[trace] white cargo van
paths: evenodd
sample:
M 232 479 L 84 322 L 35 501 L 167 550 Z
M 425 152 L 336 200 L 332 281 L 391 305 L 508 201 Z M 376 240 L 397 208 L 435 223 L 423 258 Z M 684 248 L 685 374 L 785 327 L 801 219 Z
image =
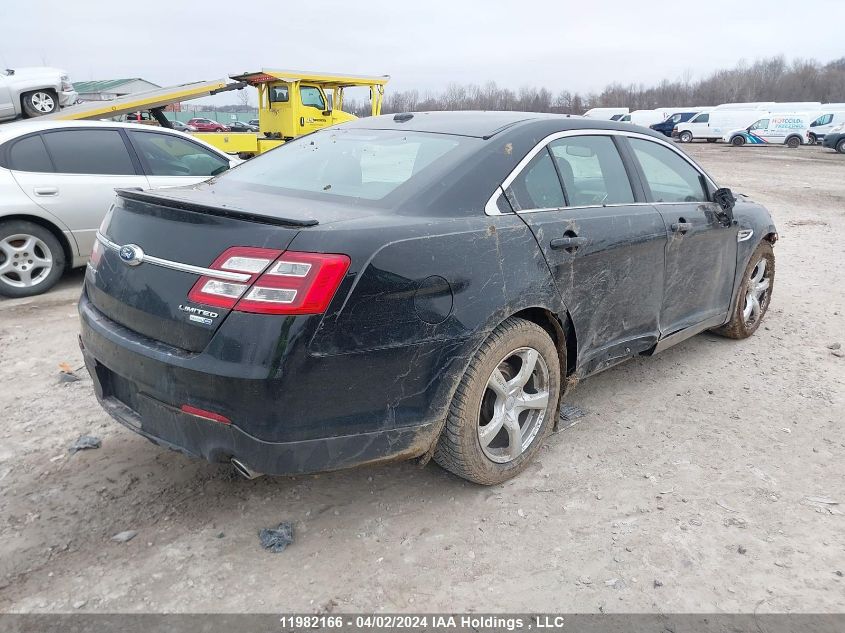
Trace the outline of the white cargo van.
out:
M 587 118 L 606 120 L 617 120 L 629 113 L 629 108 L 623 108 L 606 107 L 602 108 L 593 108 L 585 112 L 583 116 Z
M 645 127 L 649 127 L 653 124 L 659 123 L 664 121 L 674 113 L 674 109 L 665 109 L 664 108 L 651 110 L 636 110 L 620 118 L 619 122 L 626 122 Z
M 766 115 L 768 111 L 756 109 L 720 109 L 721 105 L 711 110 L 700 113 L 685 123 L 679 123 L 672 132 L 672 137 L 677 137 L 680 142 L 686 143 L 698 139 L 704 139 L 710 142 L 715 142 L 723 137 L 729 131 L 745 128 Z
M 834 128 L 845 121 L 845 104 L 839 104 L 838 109 L 831 111 L 823 106 L 820 114 L 815 120 L 811 122 L 808 137 L 809 144 L 814 144 L 823 140 L 824 136 Z
M 817 116 L 817 113 L 782 113 L 776 112 L 767 114 L 747 127 L 728 131 L 723 135 L 722 140 L 734 146 L 777 144 L 785 145 L 791 148 L 796 148 L 807 142 L 810 124 Z

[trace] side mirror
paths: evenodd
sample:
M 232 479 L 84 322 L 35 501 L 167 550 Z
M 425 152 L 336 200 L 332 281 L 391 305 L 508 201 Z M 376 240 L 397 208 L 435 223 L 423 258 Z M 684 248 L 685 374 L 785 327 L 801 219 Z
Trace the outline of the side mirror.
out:
M 713 195 L 713 201 L 718 204 L 726 221 L 726 224 L 730 225 L 734 220 L 733 211 L 736 200 L 736 198 L 729 188 L 718 188 Z

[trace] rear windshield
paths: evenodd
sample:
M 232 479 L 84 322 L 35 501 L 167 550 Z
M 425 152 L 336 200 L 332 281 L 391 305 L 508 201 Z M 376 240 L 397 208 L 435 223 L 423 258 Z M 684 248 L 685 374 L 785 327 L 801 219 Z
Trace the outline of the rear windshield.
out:
M 422 182 L 433 174 L 455 164 L 479 143 L 480 139 L 457 136 L 408 131 L 354 129 L 350 130 L 324 130 L 287 143 L 276 149 L 251 160 L 219 178 L 221 183 L 237 183 L 275 189 L 281 192 L 320 197 L 380 201 L 401 188 L 412 188 L 414 182 Z

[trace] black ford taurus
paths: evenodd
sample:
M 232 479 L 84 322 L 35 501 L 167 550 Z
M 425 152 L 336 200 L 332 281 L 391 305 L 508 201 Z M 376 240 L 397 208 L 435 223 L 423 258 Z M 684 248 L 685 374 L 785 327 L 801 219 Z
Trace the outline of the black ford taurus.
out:
M 418 113 L 362 119 L 294 140 L 202 185 L 159 192 L 121 191 L 100 229 L 80 302 L 82 348 L 100 403 L 118 421 L 157 444 L 214 461 L 230 461 L 244 474 L 291 474 L 335 469 L 390 459 L 429 458 L 462 477 L 484 484 L 498 483 L 524 469 L 556 422 L 560 398 L 569 384 L 635 356 L 651 354 L 709 328 L 736 339 L 752 335 L 766 312 L 773 287 L 775 227 L 766 209 L 717 185 L 697 164 L 658 133 L 622 124 L 539 114 L 489 113 Z

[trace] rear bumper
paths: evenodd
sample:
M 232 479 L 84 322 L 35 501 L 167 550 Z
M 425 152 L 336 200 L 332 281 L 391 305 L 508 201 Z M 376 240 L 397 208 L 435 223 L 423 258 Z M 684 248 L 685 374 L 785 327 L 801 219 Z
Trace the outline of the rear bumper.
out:
M 83 294 L 79 306 L 83 355 L 101 405 L 115 420 L 159 445 L 214 462 L 223 462 L 236 458 L 256 472 L 285 475 L 334 470 L 375 462 L 414 458 L 425 453 L 434 442 L 453 390 L 443 377 L 453 363 L 461 363 L 456 344 L 433 343 L 425 348 L 383 350 L 332 357 L 311 357 L 301 347 L 289 352 L 298 358 L 269 373 L 263 366 L 246 362 L 234 363 L 211 357 L 207 352 L 178 354 L 172 348 L 124 328 L 99 312 Z M 180 410 L 185 403 L 228 417 L 232 423 L 218 422 Z M 432 363 L 420 362 L 420 358 L 434 358 Z

